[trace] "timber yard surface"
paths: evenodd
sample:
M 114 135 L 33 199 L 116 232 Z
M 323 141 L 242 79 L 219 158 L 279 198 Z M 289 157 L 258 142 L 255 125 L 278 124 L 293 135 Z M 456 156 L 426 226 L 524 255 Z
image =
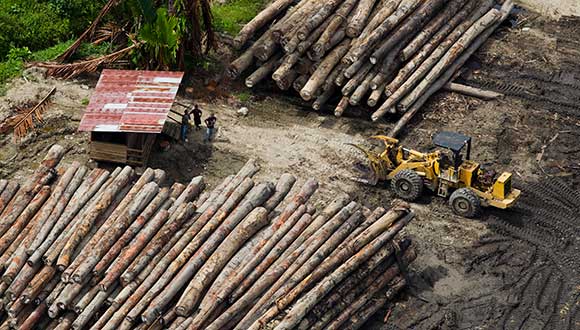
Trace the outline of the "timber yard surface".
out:
M 553 20 L 531 11 L 521 11 L 516 25 L 503 24 L 467 62 L 456 80 L 472 86 L 501 93 L 506 97 L 488 101 L 444 91 L 434 95 L 401 134 L 400 139 L 407 147 L 428 152 L 433 134 L 439 131 L 457 131 L 474 138 L 473 158 L 500 171 L 513 172 L 515 186 L 523 191 L 522 200 L 515 209 L 507 211 L 489 210 L 478 220 L 465 219 L 452 213 L 444 199 L 429 195 L 410 205 L 417 216 L 402 231 L 414 241 L 417 259 L 409 265 L 406 288 L 364 325 L 364 329 L 580 329 L 580 125 L 580 18 L 569 17 Z M 361 106 L 350 107 L 339 119 L 331 114 L 336 104 L 316 112 L 292 93 L 279 92 L 273 82 L 264 82 L 249 93 L 239 80 L 215 84 L 219 77 L 202 73 L 184 82 L 186 87 L 177 98 L 178 103 L 198 103 L 205 114 L 216 113 L 219 130 L 213 142 L 203 143 L 203 130 L 192 131 L 188 142 L 173 142 L 167 150 L 154 149 L 148 167 L 166 171 L 169 182 L 187 183 L 200 174 L 212 189 L 253 158 L 261 169 L 253 178 L 257 182 L 272 180 L 290 172 L 300 181 L 296 189 L 309 179 L 316 178 L 321 186 L 310 200 L 319 210 L 342 192 L 367 208 L 388 207 L 395 197 L 386 184 L 375 187 L 364 186 L 350 180 L 355 174 L 351 165 L 361 159 L 356 150 L 346 144 L 368 144 L 368 137 L 392 130 L 396 120 L 371 121 L 369 110 Z M 23 181 L 32 174 L 51 146 L 58 144 L 65 148 L 62 164 L 89 163 L 89 135 L 77 131 L 83 108 L 79 100 L 90 98 L 99 75 L 84 76 L 71 80 L 45 78 L 42 69 L 30 68 L 24 77 L 12 82 L 5 96 L 0 97 L 0 118 L 5 118 L 10 109 L 18 105 L 30 105 L 56 85 L 52 109 L 44 114 L 44 123 L 16 145 L 9 134 L 0 135 L 0 179 Z M 235 56 L 225 49 L 220 56 L 226 66 Z M 237 113 L 241 106 L 250 109 L 246 117 Z

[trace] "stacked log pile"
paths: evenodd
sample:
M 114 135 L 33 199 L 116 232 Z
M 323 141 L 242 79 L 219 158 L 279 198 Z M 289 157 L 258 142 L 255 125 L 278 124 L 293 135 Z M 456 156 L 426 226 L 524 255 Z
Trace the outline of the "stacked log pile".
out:
M 76 162 L 56 169 L 65 151 L 58 145 L 51 148 L 39 167 L 21 186 L 13 181 L 0 180 L 0 264 L 2 275 L 0 286 L 1 300 L 0 329 L 262 329 L 357 329 L 405 287 L 405 267 L 417 257 L 410 240 L 397 234 L 412 220 L 413 214 L 405 202 L 395 201 L 390 209 L 369 210 L 345 196 L 339 196 L 318 211 L 309 203 L 319 184 L 312 178 L 299 187 L 294 176 L 285 173 L 275 182 L 256 183 L 252 178 L 259 169 L 252 159 L 236 174 L 228 177 L 211 191 L 204 192 L 204 178 L 196 177 L 186 186 L 178 183 L 164 187 L 165 175 L 164 171 L 148 169 L 138 178 L 131 167 L 118 168 L 111 172 L 101 169 L 90 170 Z
M 340 95 L 340 101 L 334 112 L 336 116 L 341 116 L 348 107 L 365 103 L 370 107 L 376 107 L 371 118 L 376 121 L 388 114 L 402 116 L 389 135 L 396 136 L 431 95 L 446 85 L 474 52 L 481 46 L 507 17 L 513 7 L 513 0 L 504 0 L 499 10 L 495 0 L 275 0 L 244 27 L 234 41 L 239 49 L 251 43 L 244 53 L 229 66 L 228 75 L 234 79 L 250 68 L 258 66 L 246 79 L 246 85 L 251 88 L 270 76 L 282 90 L 295 89 L 305 101 L 311 101 L 313 109 L 320 110 L 334 95 Z

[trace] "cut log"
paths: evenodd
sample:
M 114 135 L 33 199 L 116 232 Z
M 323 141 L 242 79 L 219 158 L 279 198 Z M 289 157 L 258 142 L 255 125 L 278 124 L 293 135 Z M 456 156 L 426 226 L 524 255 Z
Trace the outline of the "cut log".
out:
M 388 285 L 401 271 L 398 264 L 394 262 L 388 269 L 373 280 L 373 281 L 366 291 L 361 295 L 346 309 L 328 325 L 327 330 L 335 330 L 342 329 L 343 324 L 350 320 L 357 311 L 363 308 L 366 303 L 374 296 Z M 406 265 L 410 263 L 416 258 L 416 254 L 413 248 L 410 248 L 405 251 L 400 260 Z
M 432 0 L 430 1 L 426 1 L 418 7 L 416 11 L 411 15 L 395 30 L 380 45 L 373 53 L 370 58 L 371 63 L 376 64 L 381 59 L 394 47 L 402 43 L 406 44 L 410 39 L 410 37 L 414 31 L 421 30 L 430 19 L 448 0 Z
M 181 268 L 175 277 L 171 280 L 171 284 L 166 287 L 149 305 L 148 310 L 142 314 L 142 320 L 149 324 L 162 314 L 163 310 L 183 287 L 202 266 L 212 253 L 214 253 L 218 246 L 253 209 L 260 206 L 271 197 L 274 191 L 274 186 L 270 183 L 264 183 L 256 186 L 253 190 L 249 192 L 247 199 L 238 206 L 230 216 L 221 221 L 213 223 L 209 222 L 196 237 L 193 242 L 192 246 L 188 246 L 180 256 L 175 260 L 178 260 L 177 265 L 181 262 L 181 258 L 190 258 L 185 263 L 185 267 Z M 173 263 L 168 269 L 173 269 Z M 196 251 L 195 253 L 189 252 Z
M 460 84 L 456 83 L 447 83 L 443 88 L 448 91 L 457 93 L 478 98 L 485 100 L 491 100 L 503 97 L 503 94 L 487 90 L 484 90 L 470 86 Z
M 201 299 L 204 292 L 211 284 L 229 260 L 241 247 L 243 244 L 268 223 L 268 211 L 264 208 L 256 208 L 236 227 L 218 247 L 212 255 L 200 269 L 189 284 L 184 293 L 178 302 L 175 310 L 178 316 L 189 316 Z
M 281 13 L 287 8 L 295 2 L 295 0 L 277 0 L 269 5 L 242 28 L 234 40 L 234 44 L 237 49 L 241 49 L 245 43 L 260 29 L 273 20 Z
M 351 95 L 354 90 L 359 86 L 373 68 L 373 64 L 368 62 L 362 66 L 354 76 L 350 77 L 352 78 L 343 86 L 342 91 L 343 96 L 347 96 Z
M 279 54 L 274 56 L 265 63 L 263 64 L 253 73 L 246 79 L 245 84 L 248 88 L 252 88 L 261 81 L 270 75 L 279 64 L 281 58 L 281 54 Z
M 0 215 L 1 215 L 12 199 L 16 194 L 19 188 L 20 187 L 18 183 L 10 181 L 11 182 L 8 182 L 5 188 L 0 195 Z
M 347 96 L 343 97 L 337 106 L 334 111 L 334 115 L 337 117 L 341 117 L 349 106 L 349 97 L 345 97 Z
M 307 101 L 311 100 L 319 89 L 324 83 L 326 79 L 348 50 L 351 41 L 350 39 L 346 39 L 332 51 L 329 54 L 310 78 L 306 84 L 300 92 L 302 98 Z
M 330 0 L 322 3 L 324 4 L 317 13 L 309 18 L 302 27 L 298 30 L 298 37 L 302 40 L 306 40 L 309 34 L 313 31 L 329 17 L 333 11 L 341 2 L 340 0 Z
M 456 59 L 463 53 L 476 38 L 501 18 L 501 14 L 497 9 L 492 9 L 471 27 L 464 34 L 431 69 L 425 76 L 421 82 L 403 99 L 399 103 L 399 107 L 403 110 L 411 106 L 447 68 L 451 66 Z
M 495 30 L 507 17 L 513 6 L 513 2 L 510 0 L 504 3 L 501 9 L 501 16 L 498 23 L 488 29 L 478 37 L 460 57 L 445 71 L 413 105 L 412 107 L 408 109 L 395 126 L 389 133 L 389 136 L 396 137 L 431 96 L 446 85 L 460 67 L 464 65 L 469 58 L 490 36 Z
M 350 51 L 348 55 L 346 55 L 345 60 L 351 63 L 355 62 L 356 60 L 364 57 L 364 54 L 370 53 L 375 46 L 382 40 L 401 22 L 417 8 L 422 2 L 421 0 L 402 0 L 397 10 L 384 21 L 367 37 L 360 41 L 358 45 Z
M 466 3 L 464 0 L 451 0 L 444 9 L 425 26 L 402 51 L 400 55 L 402 61 L 406 61 L 416 54 L 418 50 L 430 40 L 439 30 L 453 18 Z
M 330 22 L 318 40 L 312 46 L 312 53 L 317 57 L 321 57 L 331 48 L 330 44 L 335 35 L 340 31 L 343 38 L 346 34 L 346 28 L 344 25 L 349 14 L 352 10 L 358 1 L 359 0 L 345 0 L 340 6 L 330 20 Z
M 386 102 L 372 115 L 372 119 L 376 121 L 388 112 L 396 112 L 394 107 L 401 99 L 407 95 L 410 91 L 421 79 L 425 77 L 433 67 L 457 40 L 477 21 L 485 17 L 484 23 L 490 19 L 497 19 L 497 10 L 492 10 L 489 17 L 487 13 L 493 4 L 493 0 L 486 1 L 471 15 L 469 19 L 460 24 L 433 52 L 411 75 L 392 95 L 390 95 Z M 397 84 L 397 78 L 403 78 L 399 72 L 399 76 L 390 84 Z M 388 94 L 390 86 L 385 90 Z
M 297 299 L 305 290 L 309 286 L 317 280 L 323 280 L 316 286 L 327 293 L 323 293 L 315 288 L 302 296 L 278 326 L 284 329 L 290 325 L 295 326 L 318 300 L 323 298 L 340 280 L 334 281 L 346 276 L 363 262 L 378 251 L 384 244 L 392 239 L 413 217 L 413 213 L 409 213 L 408 204 L 400 203 L 346 246 L 331 258 L 327 259 L 306 279 L 293 288 L 289 293 L 277 301 L 275 306 L 273 306 L 256 321 L 249 329 L 258 329 L 262 325 L 267 323 Z M 332 276 L 322 278 L 332 272 Z M 308 302 L 300 304 L 300 300 Z M 355 255 L 355 257 L 347 259 Z
M 303 217 L 306 211 L 306 207 L 302 204 L 293 214 L 284 225 L 277 230 L 274 235 L 262 249 L 239 271 L 235 275 L 229 283 L 223 283 L 226 285 L 214 296 L 208 294 L 209 302 L 205 304 L 201 304 L 199 311 L 192 323 L 196 327 L 201 328 L 208 319 L 210 315 L 218 306 L 226 301 L 227 297 L 231 294 L 238 284 L 242 282 L 257 266 L 265 271 L 298 236 L 308 225 L 311 218 L 310 216 Z M 261 275 L 262 271 L 259 271 L 255 274 Z
M 348 37 L 352 38 L 356 38 L 361 34 L 370 15 L 377 0 L 360 0 L 353 14 L 350 18 L 346 32 Z
M 468 1 L 462 9 L 450 20 L 445 23 L 437 32 L 413 57 L 399 72 L 393 81 L 389 84 L 385 90 L 386 96 L 391 96 L 433 52 L 449 35 L 456 27 L 463 25 L 462 22 L 466 25 L 471 23 L 467 22 L 468 17 L 471 22 L 477 15 L 471 15 L 478 6 L 478 1 Z M 489 9 L 489 7 L 482 7 L 481 15 L 483 15 L 483 8 Z M 489 1 L 483 4 L 489 4 L 492 2 Z
M 357 203 L 351 202 L 329 221 L 314 235 L 304 243 L 305 247 L 300 254 L 295 260 L 264 294 L 263 293 L 258 301 L 241 321 L 238 323 L 237 328 L 242 329 L 248 328 L 255 320 L 257 315 L 261 315 L 269 306 L 271 301 L 275 301 L 284 294 L 293 288 L 292 284 L 303 279 L 307 275 L 320 263 L 318 257 L 330 254 L 332 251 L 352 229 L 352 224 L 361 220 L 360 215 L 357 211 L 360 207 Z

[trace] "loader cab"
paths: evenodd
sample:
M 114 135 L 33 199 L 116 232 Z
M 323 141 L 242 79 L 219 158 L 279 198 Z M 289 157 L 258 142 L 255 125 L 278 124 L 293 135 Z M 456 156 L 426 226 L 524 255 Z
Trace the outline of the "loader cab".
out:
M 479 168 L 479 164 L 471 161 L 471 148 L 472 138 L 462 134 L 454 132 L 440 132 L 434 136 L 433 141 L 435 146 L 446 150 L 448 160 L 443 160 L 442 170 L 448 169 L 458 181 L 460 186 L 470 187 L 474 184 Z
M 446 149 L 450 151 L 452 155 L 451 161 L 456 171 L 462 164 L 464 160 L 464 154 L 465 156 L 465 160 L 471 160 L 471 146 L 472 138 L 462 134 L 453 132 L 440 132 L 434 136 L 433 141 L 434 145 L 438 147 Z

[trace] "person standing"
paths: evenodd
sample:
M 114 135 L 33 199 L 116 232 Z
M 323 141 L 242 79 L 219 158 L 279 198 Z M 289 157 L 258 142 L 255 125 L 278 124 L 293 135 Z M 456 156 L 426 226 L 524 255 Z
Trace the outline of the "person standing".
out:
M 189 113 L 188 110 L 185 110 L 183 117 L 182 115 L 181 132 L 181 140 L 184 142 L 188 142 L 187 134 L 188 132 L 188 127 L 190 124 L 189 122 L 191 118 Z
M 199 108 L 197 104 L 195 104 L 193 109 L 192 112 L 194 119 L 194 123 L 197 130 L 201 129 L 202 119 L 202 112 L 200 108 Z
M 215 125 L 217 121 L 217 119 L 214 113 L 212 113 L 205 121 L 205 123 L 207 127 L 206 135 L 204 141 L 205 142 L 211 141 L 213 135 L 215 130 Z

